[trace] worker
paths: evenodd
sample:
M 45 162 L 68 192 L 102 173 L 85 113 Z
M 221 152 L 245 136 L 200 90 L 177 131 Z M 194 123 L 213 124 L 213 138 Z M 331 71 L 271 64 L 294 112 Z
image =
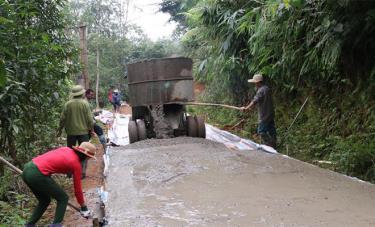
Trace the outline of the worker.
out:
M 93 120 L 93 129 L 94 133 L 98 136 L 99 140 L 102 145 L 104 150 L 105 150 L 106 146 L 106 138 L 103 130 L 102 127 L 99 126 L 94 117 Z M 87 89 L 85 93 L 85 96 L 87 100 L 90 105 L 90 108 L 93 113 L 95 116 L 99 115 L 101 111 L 95 111 L 95 108 L 93 104 L 94 103 L 95 95 L 93 90 L 91 89 Z
M 87 89 L 85 92 L 85 96 L 89 104 L 91 110 L 93 111 L 97 108 L 96 107 L 95 92 L 91 89 Z
M 113 100 L 114 111 L 117 112 L 118 112 L 121 105 L 121 95 L 118 89 L 115 89 L 113 92 L 112 97 L 113 95 L 113 99 L 112 102 Z
M 63 110 L 61 114 L 60 120 L 60 124 L 56 136 L 59 137 L 64 127 L 67 135 L 67 146 L 72 147 L 83 142 L 88 142 L 90 138 L 90 133 L 94 135 L 93 126 L 93 116 L 90 109 L 89 105 L 86 99 L 84 99 L 85 91 L 82 86 L 76 84 L 71 90 L 71 99 L 64 105 Z M 85 175 L 87 167 L 87 162 L 83 161 L 82 165 L 83 169 L 82 174 L 82 178 L 85 178 Z
M 108 100 L 113 106 L 113 87 L 112 85 L 108 91 L 107 98 L 108 96 Z
M 67 147 L 61 147 L 47 152 L 34 158 L 29 162 L 25 164 L 22 176 L 23 181 L 27 184 L 38 201 L 38 205 L 34 209 L 32 215 L 25 226 L 30 227 L 36 226 L 34 225 L 41 217 L 49 205 L 52 197 L 57 203 L 53 224 L 48 225 L 52 227 L 61 227 L 68 202 L 68 196 L 64 191 L 50 176 L 57 173 L 64 174 L 71 172 L 73 175 L 73 179 L 75 196 L 80 206 L 80 214 L 87 219 L 91 213 L 88 209 L 85 203 L 81 185 L 81 172 L 82 170 L 80 162 L 83 160 L 90 158 L 95 158 L 96 148 L 94 145 L 88 142 L 82 142 L 79 146 Z
M 248 82 L 255 84 L 256 89 L 256 93 L 250 104 L 245 107 L 240 108 L 245 111 L 253 109 L 256 104 L 258 108 L 258 119 L 259 123 L 257 131 L 261 138 L 262 142 L 266 145 L 276 148 L 276 144 L 277 142 L 275 125 L 274 116 L 274 109 L 271 90 L 268 86 L 264 84 L 263 76 L 260 74 L 255 74 L 252 79 L 249 79 Z

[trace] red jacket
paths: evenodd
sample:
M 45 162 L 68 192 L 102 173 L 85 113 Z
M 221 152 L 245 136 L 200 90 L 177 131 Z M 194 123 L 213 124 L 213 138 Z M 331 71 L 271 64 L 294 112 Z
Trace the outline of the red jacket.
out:
M 108 94 L 108 98 L 109 102 L 111 102 L 112 104 L 113 100 L 113 97 L 112 90 L 109 90 Z
M 64 174 L 71 173 L 73 174 L 73 179 L 75 195 L 77 200 L 80 205 L 84 205 L 84 200 L 81 183 L 81 175 L 82 169 L 79 157 L 74 150 L 68 147 L 62 147 L 50 151 L 32 159 L 33 162 L 38 168 L 43 175 L 49 176 L 53 174 L 58 173 Z

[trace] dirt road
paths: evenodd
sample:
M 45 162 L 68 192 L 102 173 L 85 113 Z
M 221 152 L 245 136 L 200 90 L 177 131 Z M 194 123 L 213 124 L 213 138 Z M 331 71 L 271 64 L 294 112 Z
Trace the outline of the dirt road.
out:
M 176 138 L 164 140 L 149 140 L 122 147 L 111 148 L 109 172 L 105 183 L 109 194 L 106 211 L 109 226 L 287 226 L 375 226 L 375 186 L 277 154 L 272 154 L 256 151 L 233 151 L 220 144 L 208 140 L 188 138 Z

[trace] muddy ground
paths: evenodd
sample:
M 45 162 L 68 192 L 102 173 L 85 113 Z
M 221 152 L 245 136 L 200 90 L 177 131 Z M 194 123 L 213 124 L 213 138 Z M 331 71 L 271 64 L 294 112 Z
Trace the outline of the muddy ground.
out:
M 233 151 L 220 144 L 207 140 L 182 137 L 173 139 L 153 140 L 142 141 L 128 146 L 112 148 L 109 170 L 106 185 L 110 197 L 106 205 L 106 212 L 109 222 L 108 226 L 286 226 L 375 226 L 375 185 L 363 182 L 280 155 L 270 154 L 258 151 Z

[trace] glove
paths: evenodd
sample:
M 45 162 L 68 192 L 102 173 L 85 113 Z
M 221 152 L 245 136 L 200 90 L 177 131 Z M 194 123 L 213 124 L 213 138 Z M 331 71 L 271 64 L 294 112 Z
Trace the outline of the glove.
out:
M 88 210 L 87 206 L 83 206 L 82 208 L 81 206 L 80 212 L 81 216 L 85 218 L 89 218 L 91 216 L 91 212 L 92 211 Z

